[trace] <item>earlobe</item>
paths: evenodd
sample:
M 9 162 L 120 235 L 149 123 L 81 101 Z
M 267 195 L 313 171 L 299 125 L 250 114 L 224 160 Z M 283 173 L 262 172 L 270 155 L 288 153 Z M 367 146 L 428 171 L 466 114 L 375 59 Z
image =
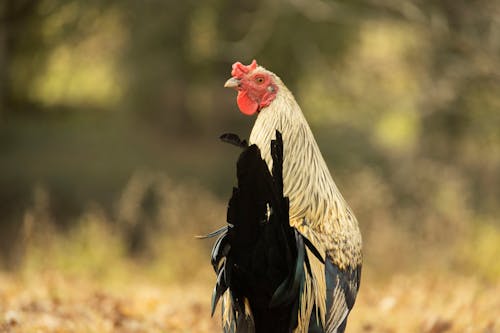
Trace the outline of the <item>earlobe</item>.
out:
M 265 93 L 260 101 L 260 108 L 264 108 L 269 106 L 271 103 L 276 97 L 276 93 L 277 87 L 274 85 L 269 85 L 266 89 L 266 93 Z

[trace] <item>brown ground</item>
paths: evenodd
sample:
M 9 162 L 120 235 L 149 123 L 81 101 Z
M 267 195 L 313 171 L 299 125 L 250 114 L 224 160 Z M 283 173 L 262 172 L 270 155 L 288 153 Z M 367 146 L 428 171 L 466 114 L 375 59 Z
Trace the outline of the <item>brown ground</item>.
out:
M 146 280 L 116 284 L 100 283 L 88 278 L 81 278 L 56 272 L 45 272 L 35 276 L 15 276 L 11 274 L 0 275 L 0 332 L 216 332 L 220 331 L 217 313 L 212 320 L 209 311 L 211 286 L 208 278 L 199 283 L 164 285 Z M 500 285 L 478 281 L 475 277 L 443 276 L 436 274 L 405 276 L 395 276 L 383 282 L 374 282 L 369 273 L 364 278 L 358 299 L 350 318 L 347 332 L 422 332 L 429 333 L 452 332 L 476 332 L 487 333 L 500 332 Z

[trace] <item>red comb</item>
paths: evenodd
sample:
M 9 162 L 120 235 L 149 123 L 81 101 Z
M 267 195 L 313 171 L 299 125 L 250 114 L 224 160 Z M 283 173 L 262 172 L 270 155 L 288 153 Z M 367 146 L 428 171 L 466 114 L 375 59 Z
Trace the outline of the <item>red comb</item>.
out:
M 255 59 L 254 59 L 251 64 L 246 66 L 239 62 L 234 63 L 232 66 L 232 70 L 231 74 L 233 77 L 240 78 L 257 68 L 257 63 Z

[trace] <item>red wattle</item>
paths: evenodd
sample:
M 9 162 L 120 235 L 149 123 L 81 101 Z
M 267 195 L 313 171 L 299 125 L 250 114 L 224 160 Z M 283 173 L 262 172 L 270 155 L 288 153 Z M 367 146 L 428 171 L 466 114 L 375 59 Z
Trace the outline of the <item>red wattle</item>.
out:
M 238 92 L 237 101 L 238 106 L 241 112 L 246 115 L 250 116 L 254 114 L 258 111 L 258 107 L 259 107 L 258 103 L 252 100 L 248 95 L 246 91 L 242 90 Z

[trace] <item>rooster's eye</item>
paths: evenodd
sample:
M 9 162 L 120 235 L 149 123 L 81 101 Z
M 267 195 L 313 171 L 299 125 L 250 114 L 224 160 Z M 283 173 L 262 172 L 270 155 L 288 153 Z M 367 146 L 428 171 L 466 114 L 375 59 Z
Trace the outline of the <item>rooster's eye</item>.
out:
M 262 84 L 264 82 L 264 78 L 262 77 L 257 77 L 255 80 L 258 84 Z

